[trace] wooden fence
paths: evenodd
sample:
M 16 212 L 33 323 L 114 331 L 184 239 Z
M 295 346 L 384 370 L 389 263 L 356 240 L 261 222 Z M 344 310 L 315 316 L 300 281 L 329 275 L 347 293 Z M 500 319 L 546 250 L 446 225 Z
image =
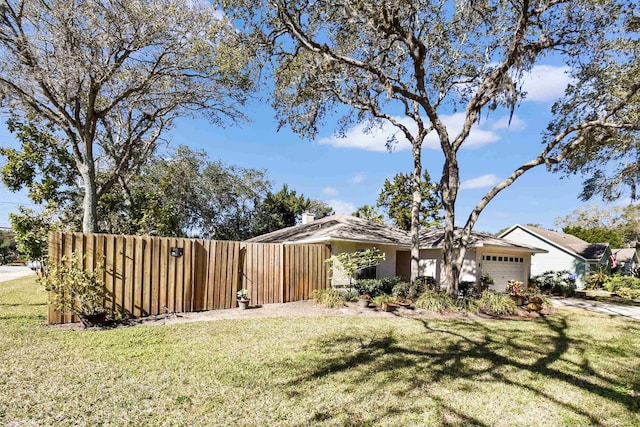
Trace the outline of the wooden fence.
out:
M 159 237 L 51 232 L 49 236 L 49 264 L 60 264 L 65 255 L 68 259 L 74 254 L 84 256 L 84 269 L 92 271 L 101 266 L 108 296 L 105 305 L 106 309 L 126 317 L 141 317 L 166 313 L 236 308 L 236 292 L 240 289 L 248 289 L 252 305 L 310 300 L 313 289 L 324 289 L 330 286 L 326 261 L 331 255 L 330 246 L 323 244 L 290 245 Z M 49 324 L 73 322 L 77 320 L 72 314 L 59 312 L 49 305 L 48 320 Z

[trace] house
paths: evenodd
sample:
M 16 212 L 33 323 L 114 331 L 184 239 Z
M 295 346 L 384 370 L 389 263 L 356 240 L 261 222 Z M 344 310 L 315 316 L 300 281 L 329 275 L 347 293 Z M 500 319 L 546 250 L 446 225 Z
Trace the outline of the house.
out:
M 549 271 L 568 271 L 576 276 L 576 286 L 582 289 L 585 276 L 603 266 L 607 266 L 612 253 L 608 243 L 589 243 L 575 236 L 532 226 L 517 224 L 502 232 L 499 237 L 515 243 L 534 246 L 546 250 L 546 252 L 535 254 L 531 261 L 531 272 L 533 276 Z
M 631 274 L 640 267 L 640 256 L 636 248 L 623 248 L 619 249 L 613 249 L 611 250 L 617 267 L 625 274 L 629 275 Z
M 304 216 L 302 224 L 290 227 L 252 238 L 249 242 L 294 244 L 311 243 L 325 243 L 331 246 L 331 253 L 352 252 L 376 247 L 385 257 L 371 273 L 371 277 L 378 278 L 400 276 L 407 278 L 410 276 L 410 253 L 411 241 L 410 234 L 402 230 L 370 222 L 360 218 L 346 215 L 334 215 L 317 220 Z M 540 249 L 524 244 L 515 243 L 483 233 L 473 233 L 463 265 L 461 281 L 471 281 L 479 283 L 483 275 L 490 275 L 495 281 L 493 288 L 498 291 L 504 290 L 508 280 L 527 281 L 530 274 L 530 262 L 532 253 L 542 253 Z M 442 282 L 444 278 L 444 271 L 442 263 L 442 251 L 443 229 L 429 229 L 422 232 L 420 238 L 420 275 L 433 277 Z M 350 279 L 338 268 L 333 268 L 332 285 L 337 288 L 342 288 L 348 285 Z

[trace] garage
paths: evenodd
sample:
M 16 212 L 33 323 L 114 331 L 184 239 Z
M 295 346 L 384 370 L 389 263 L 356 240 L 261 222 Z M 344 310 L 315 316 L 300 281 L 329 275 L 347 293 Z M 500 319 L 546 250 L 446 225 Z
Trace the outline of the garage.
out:
M 527 283 L 525 259 L 523 257 L 505 254 L 484 254 L 482 257 L 482 275 L 485 276 L 487 275 L 494 279 L 494 284 L 489 288 L 498 292 L 505 292 L 508 280 L 515 280 Z

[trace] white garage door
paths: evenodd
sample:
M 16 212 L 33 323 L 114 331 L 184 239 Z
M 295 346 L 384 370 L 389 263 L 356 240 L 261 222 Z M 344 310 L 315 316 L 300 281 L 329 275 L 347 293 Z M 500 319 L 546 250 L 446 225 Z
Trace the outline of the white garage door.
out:
M 482 258 L 482 271 L 483 275 L 489 275 L 495 282 L 491 289 L 500 292 L 505 291 L 508 280 L 516 280 L 526 282 L 525 273 L 525 267 L 524 258 L 518 256 L 499 254 L 485 254 Z

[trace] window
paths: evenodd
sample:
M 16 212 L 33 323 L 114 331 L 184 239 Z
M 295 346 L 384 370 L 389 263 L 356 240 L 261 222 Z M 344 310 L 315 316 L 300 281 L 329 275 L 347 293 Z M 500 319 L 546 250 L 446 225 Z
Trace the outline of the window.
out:
M 356 273 L 356 280 L 363 279 L 376 279 L 376 266 L 371 266 L 366 268 L 365 268 Z

